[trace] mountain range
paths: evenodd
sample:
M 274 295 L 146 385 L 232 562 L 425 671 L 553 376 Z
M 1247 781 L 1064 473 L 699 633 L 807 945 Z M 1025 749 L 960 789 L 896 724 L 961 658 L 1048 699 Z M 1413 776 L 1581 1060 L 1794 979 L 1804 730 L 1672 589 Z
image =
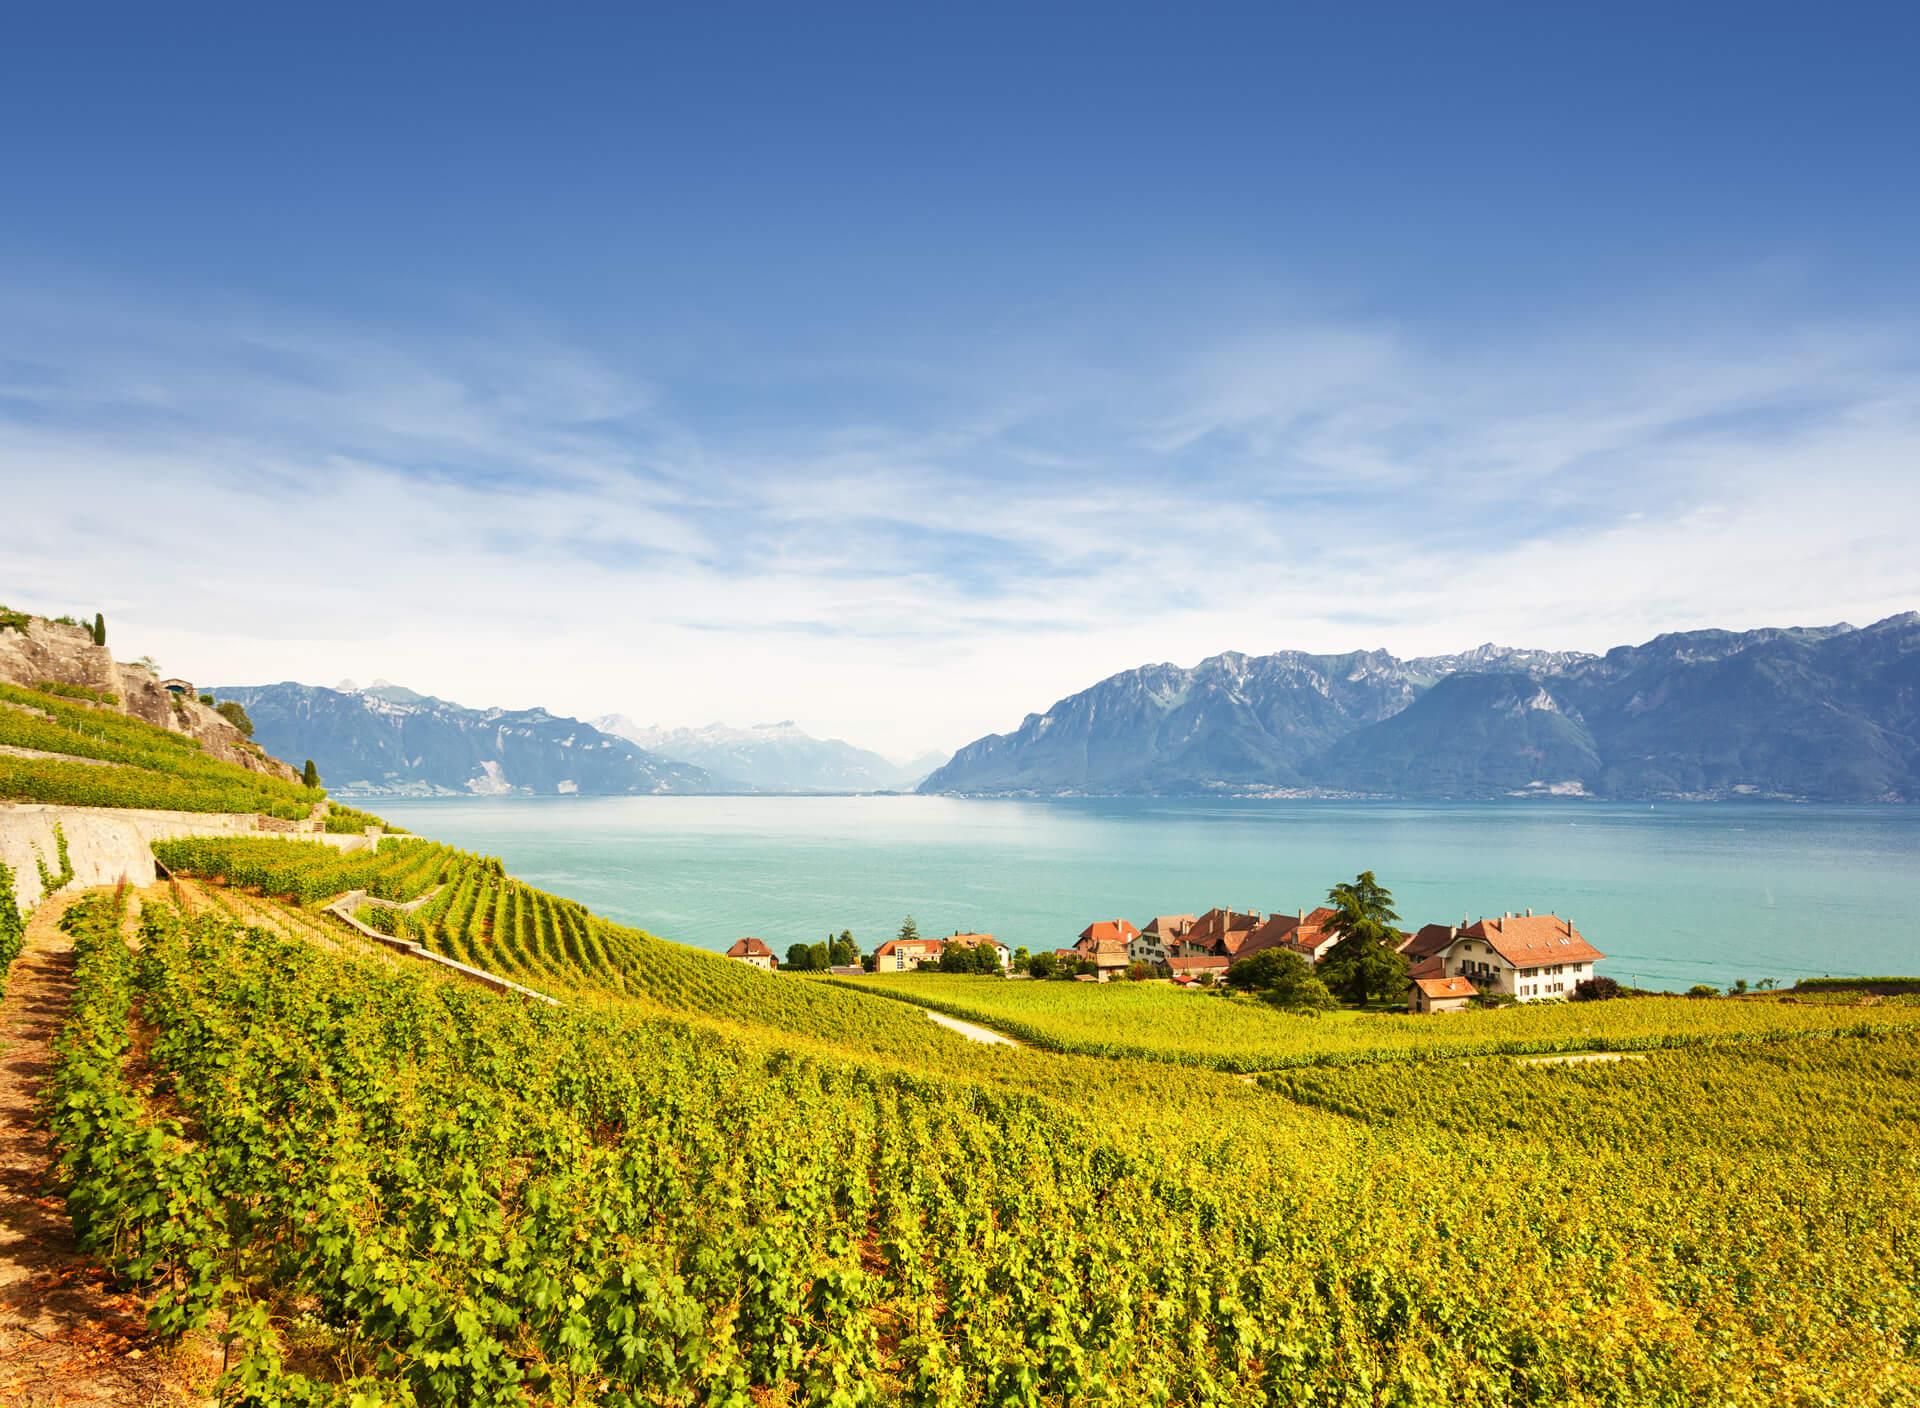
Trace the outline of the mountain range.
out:
M 1758 796 L 1831 801 L 1920 800 L 1920 614 L 1906 613 L 1868 626 L 1686 632 L 1594 655 L 1485 646 L 1459 655 L 1401 660 L 1383 651 L 1214 656 L 1189 669 L 1161 663 L 1119 673 L 1026 719 L 1015 731 L 976 739 L 920 786 L 921 793 L 1051 796 L 1289 793 L 1475 798 L 1543 794 L 1642 799 Z
M 594 728 L 621 737 L 652 753 L 699 767 L 717 776 L 737 781 L 756 791 L 837 793 L 912 789 L 948 759 L 945 753 L 928 754 L 903 765 L 838 739 L 817 740 L 789 721 L 739 728 L 717 723 L 699 729 L 644 727 L 623 715 L 610 714 L 592 720 Z
M 349 681 L 334 689 L 287 682 L 272 685 L 216 688 L 217 697 L 241 702 L 254 724 L 254 739 L 277 757 L 314 760 L 326 785 L 338 791 L 406 794 L 627 794 L 706 793 L 749 790 L 686 763 L 660 756 L 575 719 L 551 715 L 544 710 L 471 709 L 381 681 L 363 690 Z

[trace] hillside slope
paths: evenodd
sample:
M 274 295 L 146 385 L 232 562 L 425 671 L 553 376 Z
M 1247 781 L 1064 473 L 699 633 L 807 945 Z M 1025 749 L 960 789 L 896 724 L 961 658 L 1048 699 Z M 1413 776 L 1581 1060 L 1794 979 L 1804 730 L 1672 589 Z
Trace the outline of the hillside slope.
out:
M 197 693 L 182 695 L 168 691 L 153 670 L 116 662 L 109 648 L 95 644 L 88 629 L 32 617 L 14 625 L 0 626 L 0 682 L 30 689 L 47 682 L 111 697 L 111 702 L 97 705 L 197 741 L 206 756 L 287 781 L 298 781 L 298 770 L 255 744 L 221 714 L 199 702 Z

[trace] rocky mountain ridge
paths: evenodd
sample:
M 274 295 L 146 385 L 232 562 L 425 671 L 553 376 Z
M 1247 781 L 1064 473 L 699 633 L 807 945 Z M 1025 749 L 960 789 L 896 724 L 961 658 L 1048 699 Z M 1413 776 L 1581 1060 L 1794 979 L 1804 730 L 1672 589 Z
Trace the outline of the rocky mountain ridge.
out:
M 1827 800 L 1920 800 L 1920 616 L 1909 612 L 1868 626 L 1674 633 L 1598 656 L 1484 646 L 1456 655 L 1400 660 L 1387 653 L 1217 655 L 1188 670 L 1165 663 L 1123 672 L 1025 719 L 1018 729 L 971 742 L 919 790 L 974 795 L 1129 795 L 1286 792 L 1468 798 L 1540 793 L 1627 798 L 1769 796 Z
M 544 710 L 473 709 L 381 681 L 365 689 L 331 689 L 288 682 L 261 686 L 221 687 L 219 697 L 239 700 L 254 721 L 256 737 L 287 757 L 314 758 L 324 783 L 332 790 L 372 794 L 569 795 L 685 794 L 743 790 L 698 768 L 654 754 L 575 719 L 553 715 Z

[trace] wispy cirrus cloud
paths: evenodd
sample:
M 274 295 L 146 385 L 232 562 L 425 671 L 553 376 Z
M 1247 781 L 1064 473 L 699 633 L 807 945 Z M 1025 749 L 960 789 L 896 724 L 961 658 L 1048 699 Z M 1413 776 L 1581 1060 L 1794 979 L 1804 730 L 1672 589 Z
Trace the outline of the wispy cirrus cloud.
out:
M 444 696 L 690 723 L 780 717 L 899 750 L 962 742 L 1120 667 L 1232 648 L 1449 650 L 1484 639 L 1591 649 L 1671 628 L 1835 619 L 1920 605 L 1909 549 L 1920 508 L 1901 487 L 1920 467 L 1920 341 L 1896 329 L 1823 326 L 1759 314 L 1677 333 L 1654 318 L 1441 345 L 1408 328 L 1315 318 L 1154 343 L 1149 353 L 1048 342 L 973 350 L 942 383 L 937 361 L 826 378 L 767 361 L 738 418 L 686 385 L 701 369 L 637 365 L 500 320 L 424 333 L 338 325 L 285 308 L 163 309 L 90 295 L 0 289 L 0 458 L 10 516 L 6 594 L 19 604 L 109 609 L 126 640 L 206 679 L 392 677 Z

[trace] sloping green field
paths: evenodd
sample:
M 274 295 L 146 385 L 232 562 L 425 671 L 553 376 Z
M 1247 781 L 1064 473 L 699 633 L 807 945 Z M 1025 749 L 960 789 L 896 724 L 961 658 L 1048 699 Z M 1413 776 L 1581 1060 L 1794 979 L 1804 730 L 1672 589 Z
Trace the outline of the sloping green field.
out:
M 825 980 L 849 989 L 914 1004 L 988 1026 L 1046 1050 L 1253 1072 L 1296 1066 L 1584 1051 L 1636 1052 L 1696 1044 L 1779 1039 L 1840 1032 L 1877 1033 L 1920 1028 L 1920 1007 L 1887 1002 L 1867 1006 L 1810 1005 L 1774 998 L 1705 1001 L 1666 997 L 1587 1003 L 1558 1003 L 1417 1017 L 1402 1014 L 1305 1016 L 1284 1012 L 1247 995 L 1180 989 L 1167 984 L 1012 981 L 967 975 L 908 973 Z

